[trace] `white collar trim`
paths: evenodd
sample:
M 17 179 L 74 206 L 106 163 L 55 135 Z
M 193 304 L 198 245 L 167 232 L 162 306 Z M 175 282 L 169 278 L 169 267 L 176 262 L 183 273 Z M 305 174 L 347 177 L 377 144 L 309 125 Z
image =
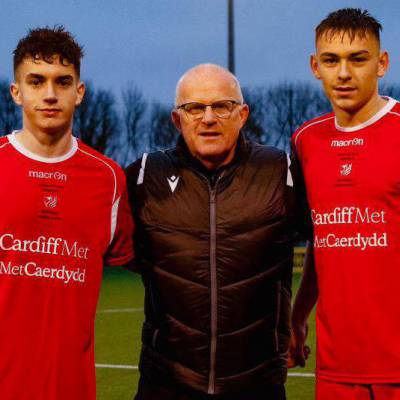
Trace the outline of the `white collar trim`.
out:
M 335 116 L 335 126 L 337 130 L 344 132 L 353 132 L 364 128 L 375 123 L 376 122 L 388 113 L 394 107 L 397 102 L 396 100 L 390 97 L 384 96 L 381 97 L 384 98 L 388 100 L 386 105 L 381 109 L 373 116 L 368 120 L 358 125 L 351 127 L 343 127 L 338 124 L 337 120 Z
M 57 157 L 43 157 L 32 152 L 28 150 L 17 140 L 16 135 L 17 131 L 13 131 L 11 134 L 7 135 L 7 137 L 11 145 L 19 152 L 25 156 L 29 158 L 40 162 L 47 163 L 56 163 L 64 161 L 72 157 L 76 153 L 78 146 L 77 139 L 72 135 L 71 142 L 71 147 L 69 151 L 61 156 Z

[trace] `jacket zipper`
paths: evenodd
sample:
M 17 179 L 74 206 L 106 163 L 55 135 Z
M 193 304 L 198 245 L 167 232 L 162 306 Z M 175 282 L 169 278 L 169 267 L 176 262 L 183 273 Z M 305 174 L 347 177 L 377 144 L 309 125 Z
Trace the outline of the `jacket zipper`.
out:
M 210 355 L 209 383 L 208 388 L 208 394 L 215 394 L 215 368 L 216 360 L 217 338 L 217 321 L 218 323 L 217 314 L 217 282 L 216 259 L 216 192 L 218 183 L 223 174 L 223 172 L 217 179 L 213 188 L 209 182 L 208 182 L 210 197 L 210 266 L 211 300 L 211 332 Z

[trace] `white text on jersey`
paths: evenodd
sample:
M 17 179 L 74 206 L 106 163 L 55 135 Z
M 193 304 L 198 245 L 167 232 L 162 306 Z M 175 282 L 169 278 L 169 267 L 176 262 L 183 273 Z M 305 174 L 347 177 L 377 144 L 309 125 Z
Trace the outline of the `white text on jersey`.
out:
M 67 175 L 63 173 L 57 171 L 55 172 L 51 172 L 39 171 L 29 170 L 28 174 L 30 178 L 45 179 L 52 179 L 65 182 L 67 181 Z
M 68 256 L 80 259 L 88 259 L 89 248 L 80 245 L 77 241 L 70 243 L 66 239 L 41 236 L 33 240 L 23 240 L 16 238 L 15 239 L 13 234 L 6 233 L 0 236 L 0 249 L 6 251 L 26 252 L 48 254 Z
M 363 146 L 364 144 L 364 139 L 360 138 L 354 138 L 350 140 L 332 140 L 331 145 L 331 147 L 339 147 L 358 146 Z

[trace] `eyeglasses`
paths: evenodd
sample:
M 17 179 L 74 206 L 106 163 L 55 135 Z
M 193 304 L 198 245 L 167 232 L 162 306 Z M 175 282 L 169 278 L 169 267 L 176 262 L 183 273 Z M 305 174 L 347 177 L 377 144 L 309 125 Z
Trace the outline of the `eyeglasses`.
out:
M 176 107 L 178 109 L 183 109 L 188 115 L 194 119 L 202 119 L 204 116 L 207 107 L 210 106 L 213 112 L 216 117 L 226 119 L 230 117 L 232 113 L 235 106 L 242 104 L 238 102 L 233 100 L 220 100 L 222 101 L 217 101 L 211 104 L 206 104 L 195 102 L 186 103 Z

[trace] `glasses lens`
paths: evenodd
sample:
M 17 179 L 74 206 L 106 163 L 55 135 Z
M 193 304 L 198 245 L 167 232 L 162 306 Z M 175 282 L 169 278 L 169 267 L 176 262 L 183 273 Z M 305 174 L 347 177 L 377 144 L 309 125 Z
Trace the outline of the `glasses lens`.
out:
M 212 104 L 212 109 L 215 115 L 222 118 L 227 118 L 230 116 L 233 109 L 234 103 L 230 101 L 220 101 Z
M 201 116 L 205 113 L 204 112 L 206 106 L 203 104 L 199 103 L 188 103 L 183 106 L 184 110 L 189 114 L 193 116 Z
M 218 101 L 210 105 L 215 116 L 219 118 L 229 118 L 231 114 L 236 103 L 234 101 L 226 100 L 221 100 L 223 101 Z M 202 103 L 192 102 L 193 103 L 188 103 L 181 106 L 185 111 L 188 114 L 194 118 L 203 118 L 207 105 Z

